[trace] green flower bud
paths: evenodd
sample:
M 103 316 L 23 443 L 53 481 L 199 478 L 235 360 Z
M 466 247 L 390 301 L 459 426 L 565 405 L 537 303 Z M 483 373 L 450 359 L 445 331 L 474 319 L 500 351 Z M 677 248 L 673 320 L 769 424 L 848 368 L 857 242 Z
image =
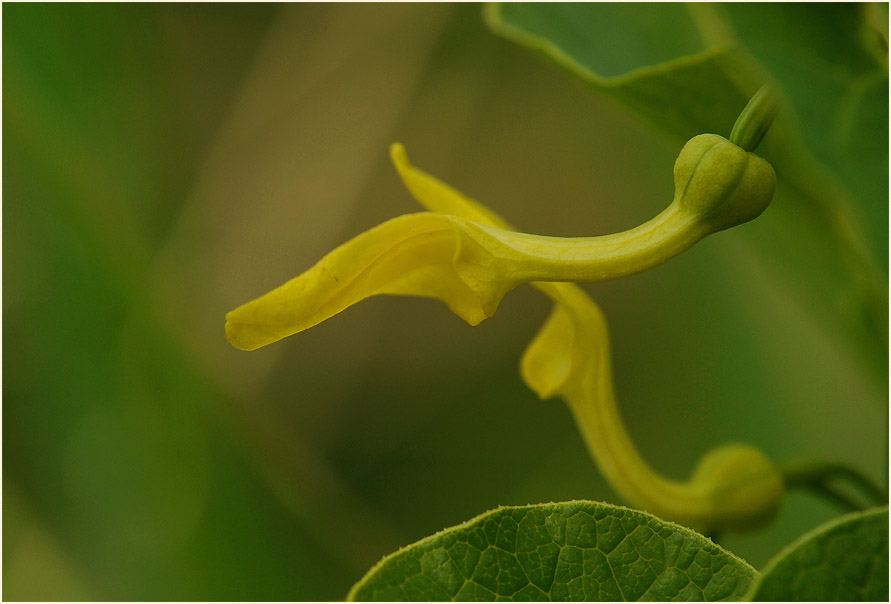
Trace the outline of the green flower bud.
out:
M 694 216 L 708 227 L 708 232 L 717 232 L 749 221 L 760 215 L 771 202 L 776 188 L 776 175 L 768 162 L 715 134 L 701 134 L 690 139 L 680 152 L 674 168 L 675 192 L 675 201 L 683 211 Z

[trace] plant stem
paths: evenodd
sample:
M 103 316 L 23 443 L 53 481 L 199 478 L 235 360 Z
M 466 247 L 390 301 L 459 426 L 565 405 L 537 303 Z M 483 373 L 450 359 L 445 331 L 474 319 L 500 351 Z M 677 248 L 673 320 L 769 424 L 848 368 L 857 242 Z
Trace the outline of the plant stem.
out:
M 882 505 L 888 503 L 888 495 L 886 491 L 861 472 L 849 466 L 839 463 L 816 461 L 796 461 L 783 464 L 781 468 L 785 482 L 790 487 L 805 487 L 832 500 L 840 506 L 854 510 L 862 510 L 869 506 L 862 505 L 831 483 L 835 479 L 844 481 L 856 488 L 869 499 L 872 505 Z
M 771 126 L 779 111 L 779 105 L 774 87 L 770 84 L 765 84 L 752 96 L 748 103 L 739 115 L 732 129 L 729 140 L 740 147 L 749 152 L 753 152 L 760 143 Z

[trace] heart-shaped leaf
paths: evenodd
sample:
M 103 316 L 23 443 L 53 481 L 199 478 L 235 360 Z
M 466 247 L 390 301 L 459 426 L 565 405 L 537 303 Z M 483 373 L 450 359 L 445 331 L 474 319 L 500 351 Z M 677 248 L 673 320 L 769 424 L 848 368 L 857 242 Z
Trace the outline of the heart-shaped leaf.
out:
M 349 600 L 383 601 L 482 600 L 543 601 L 587 600 L 594 601 L 622 601 L 654 600 L 671 601 L 701 600 L 716 601 L 737 599 L 744 593 L 756 573 L 749 565 L 696 532 L 636 510 L 594 502 L 577 501 L 562 503 L 499 508 L 409 546 L 383 559 L 350 591 Z

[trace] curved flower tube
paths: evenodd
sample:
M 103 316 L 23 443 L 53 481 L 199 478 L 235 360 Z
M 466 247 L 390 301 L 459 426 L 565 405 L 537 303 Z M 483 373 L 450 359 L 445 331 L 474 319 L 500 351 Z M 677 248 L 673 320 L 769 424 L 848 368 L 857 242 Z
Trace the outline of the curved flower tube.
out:
M 614 398 L 607 324 L 600 307 L 579 287 L 571 283 L 532 282 L 533 286 L 556 302 L 552 314 L 524 353 L 521 364 L 521 373 L 525 383 L 543 399 L 558 395 L 565 400 L 574 416 L 593 458 L 613 488 L 632 504 L 664 518 L 713 530 L 754 528 L 772 519 L 779 507 L 784 487 L 780 471 L 757 449 L 743 444 L 725 445 L 706 454 L 688 481 L 680 482 L 665 479 L 653 471 L 637 452 L 622 422 Z M 449 213 L 506 229 L 511 227 L 495 213 L 410 164 L 401 145 L 391 146 L 391 156 L 405 185 L 420 204 L 430 211 Z
M 699 527 L 706 531 L 752 529 L 771 521 L 778 509 L 784 489 L 781 471 L 756 448 L 741 444 L 724 445 L 709 452 L 701 460 L 690 478 L 684 482 L 665 479 L 650 468 L 636 450 L 621 420 L 614 397 L 607 325 L 601 309 L 575 284 L 553 283 L 539 288 L 557 303 L 548 319 L 524 354 L 520 370 L 525 381 L 542 399 L 558 395 L 566 401 L 600 470 L 616 491 L 632 504 L 664 518 Z
M 596 237 L 562 238 L 518 233 L 495 225 L 498 217 L 474 202 L 471 219 L 453 215 L 425 213 L 402 216 L 386 222 L 341 245 L 300 276 L 227 314 L 226 335 L 234 346 L 249 351 L 309 328 L 369 296 L 383 294 L 412 295 L 439 298 L 472 326 L 493 315 L 505 293 L 520 285 L 535 281 L 603 281 L 637 273 L 669 260 L 707 235 L 754 218 L 768 206 L 775 189 L 775 174 L 766 161 L 715 135 L 700 135 L 687 142 L 675 163 L 675 195 L 671 204 L 653 219 L 629 231 Z

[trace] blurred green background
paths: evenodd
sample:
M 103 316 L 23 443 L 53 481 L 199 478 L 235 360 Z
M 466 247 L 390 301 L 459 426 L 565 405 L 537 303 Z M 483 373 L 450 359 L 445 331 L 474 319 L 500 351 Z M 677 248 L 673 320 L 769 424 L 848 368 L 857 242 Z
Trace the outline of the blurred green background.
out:
M 671 169 L 678 148 L 621 106 L 594 94 L 541 60 L 485 30 L 478 5 L 3 4 L 3 598 L 9 600 L 337 600 L 385 553 L 496 506 L 586 498 L 620 503 L 597 472 L 561 402 L 539 402 L 518 376 L 519 356 L 549 312 L 548 300 L 526 287 L 507 296 L 497 316 L 472 329 L 433 300 L 374 298 L 309 331 L 250 354 L 233 349 L 222 334 L 225 312 L 294 276 L 349 237 L 393 216 L 418 210 L 388 162 L 387 145 L 401 140 L 416 164 L 491 206 L 525 231 L 564 236 L 602 234 L 635 226 L 661 210 L 672 197 Z M 887 438 L 886 389 L 853 360 L 851 349 L 802 313 L 786 285 L 765 274 L 736 231 L 709 238 L 661 268 L 620 281 L 586 286 L 607 313 L 612 330 L 617 392 L 628 427 L 646 458 L 667 476 L 684 477 L 706 449 L 729 440 L 752 442 L 777 460 L 811 456 L 848 462 L 884 481 Z M 722 543 L 757 567 L 800 533 L 838 513 L 807 494 L 792 493 L 775 525 L 759 533 L 726 537 Z

